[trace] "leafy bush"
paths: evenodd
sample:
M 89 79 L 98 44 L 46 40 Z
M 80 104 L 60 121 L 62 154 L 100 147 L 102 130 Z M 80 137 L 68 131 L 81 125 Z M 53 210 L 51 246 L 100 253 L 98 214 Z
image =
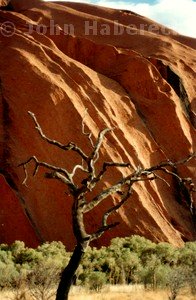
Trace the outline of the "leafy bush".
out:
M 193 294 L 196 294 L 196 242 L 187 242 L 183 248 L 176 248 L 167 243 L 162 243 L 156 244 L 140 236 L 133 236 L 124 238 L 116 238 L 112 240 L 110 246 L 98 249 L 89 247 L 83 258 L 82 262 L 77 272 L 76 284 L 81 285 L 87 285 L 92 289 L 99 290 L 103 284 L 132 284 L 136 283 L 145 285 L 145 287 L 156 288 L 160 288 L 169 287 L 171 291 L 177 289 L 176 284 L 177 281 L 190 286 Z M 21 283 L 26 285 L 35 292 L 34 299 L 38 299 L 42 296 L 49 286 L 52 288 L 57 284 L 61 270 L 66 266 L 70 258 L 70 254 L 61 242 L 47 242 L 41 245 L 36 249 L 29 248 L 25 246 L 24 242 L 17 241 L 10 245 L 0 244 L 0 288 L 19 287 Z M 49 295 L 45 293 L 44 299 L 50 299 Z M 180 280 L 174 280 L 179 276 Z
M 102 272 L 98 271 L 93 271 L 95 272 L 90 272 L 87 277 L 85 282 L 87 286 L 88 286 L 90 290 L 100 291 L 104 284 L 105 285 L 107 281 L 107 279 L 106 274 Z

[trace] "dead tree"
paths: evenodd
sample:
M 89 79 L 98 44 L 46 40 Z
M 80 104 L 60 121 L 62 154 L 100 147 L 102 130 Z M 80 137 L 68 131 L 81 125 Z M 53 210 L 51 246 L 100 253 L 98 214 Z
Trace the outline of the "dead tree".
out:
M 35 127 L 42 139 L 48 143 L 65 151 L 74 151 L 81 159 L 82 163 L 74 166 L 71 174 L 67 169 L 58 167 L 39 160 L 34 156 L 30 157 L 27 161 L 23 162 L 18 166 L 23 166 L 25 174 L 25 178 L 22 184 L 26 184 L 28 178 L 27 165 L 33 161 L 35 165 L 33 175 L 36 175 L 40 167 L 42 167 L 49 171 L 44 174 L 47 178 L 59 180 L 67 186 L 73 199 L 72 214 L 72 221 L 73 231 L 77 242 L 71 258 L 68 264 L 62 272 L 56 296 L 56 300 L 63 300 L 68 299 L 69 290 L 72 284 L 75 273 L 80 263 L 84 253 L 90 242 L 102 236 L 107 231 L 117 226 L 120 222 L 108 223 L 109 216 L 119 209 L 131 196 L 133 184 L 143 181 L 163 180 L 167 185 L 168 183 L 160 174 L 161 172 L 171 176 L 175 176 L 179 181 L 187 184 L 191 193 L 194 191 L 193 186 L 193 181 L 189 178 L 182 178 L 171 170 L 195 158 L 195 153 L 191 154 L 181 161 L 175 162 L 168 160 L 157 165 L 147 168 L 138 167 L 135 171 L 131 166 L 129 162 L 125 163 L 115 162 L 103 162 L 100 170 L 96 164 L 99 160 L 100 146 L 101 148 L 105 135 L 112 130 L 107 128 L 99 132 L 98 137 L 94 144 L 90 133 L 85 132 L 84 119 L 82 123 L 82 132 L 90 142 L 92 149 L 91 153 L 87 155 L 79 146 L 72 141 L 65 145 L 55 140 L 48 138 L 43 132 L 41 127 L 33 113 L 29 112 L 35 124 Z M 113 205 L 103 214 L 102 223 L 95 233 L 87 233 L 84 219 L 84 215 L 95 208 L 109 197 L 117 194 L 119 197 L 119 203 Z M 89 201 L 86 200 L 87 194 L 94 190 L 96 186 L 103 178 L 106 172 L 113 168 L 128 168 L 130 175 L 120 178 L 118 182 L 103 190 Z M 75 176 L 78 169 L 83 171 L 83 177 L 80 182 L 80 184 L 76 184 Z

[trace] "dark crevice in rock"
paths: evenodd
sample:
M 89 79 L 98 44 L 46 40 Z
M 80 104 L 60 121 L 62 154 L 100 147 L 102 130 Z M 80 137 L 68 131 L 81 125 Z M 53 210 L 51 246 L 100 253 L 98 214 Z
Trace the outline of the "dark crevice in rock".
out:
M 194 239 L 195 238 L 191 237 L 189 231 L 188 231 L 173 217 L 171 217 L 170 222 L 173 227 L 181 234 L 181 237 L 183 241 L 189 241 Z
M 148 58 L 148 59 L 157 69 L 161 75 L 169 84 L 173 89 L 179 98 L 181 102 L 181 105 L 188 119 L 195 129 L 196 127 L 196 117 L 194 113 L 191 109 L 191 105 L 189 100 L 188 95 L 184 86 L 182 80 L 171 68 L 171 67 L 163 63 L 161 60 L 153 58 Z
M 168 82 L 172 87 L 178 96 L 181 102 L 182 107 L 187 117 L 195 129 L 196 127 L 196 116 L 192 110 L 191 111 L 191 106 L 186 90 L 184 86 L 181 78 L 168 66 L 167 67 L 167 80 Z
M 192 193 L 183 181 L 179 180 L 178 178 L 174 176 L 173 179 L 175 191 L 175 193 L 174 195 L 176 200 L 179 204 L 184 206 L 184 207 L 188 208 L 190 212 L 192 217 L 193 227 L 196 228 L 195 225 L 196 225 L 195 220 L 196 222 L 195 216 L 196 218 L 196 209 L 192 195 Z M 179 175 L 176 169 L 174 169 L 173 172 L 177 175 Z
M 2 110 L 2 121 L 1 119 L 2 133 L 1 140 L 2 156 L 0 164 L 0 168 L 2 169 L 6 169 L 9 165 L 9 163 L 8 161 L 11 155 L 10 154 L 11 149 L 8 146 L 9 134 L 8 130 L 11 125 L 12 122 L 11 122 L 9 105 L 5 98 L 3 94 L 3 88 L 1 78 L 0 81 L 0 95 Z
M 44 241 L 41 237 L 41 235 L 26 206 L 24 199 L 20 196 L 19 191 L 13 179 L 14 178 L 13 173 L 11 176 L 11 170 L 9 161 L 11 157 L 11 150 L 9 146 L 8 145 L 9 139 L 10 141 L 9 132 L 9 127 L 11 126 L 12 122 L 10 116 L 10 110 L 9 105 L 4 95 L 3 87 L 1 79 L 0 80 L 0 90 L 1 112 L 1 129 L 2 133 L 0 143 L 0 147 L 2 150 L 0 160 L 0 174 L 2 174 L 8 184 L 13 191 L 16 192 L 18 198 L 23 209 L 23 211 L 27 217 L 35 233 L 40 241 Z
M 23 211 L 30 223 L 32 228 L 36 235 L 40 243 L 44 242 L 44 239 L 43 239 L 41 234 L 32 217 L 27 207 L 26 208 L 26 203 L 22 196 L 21 196 L 17 187 L 12 178 L 8 172 L 2 169 L 0 169 L 0 174 L 2 174 L 8 184 L 15 193 L 16 193 L 17 199 L 19 199 L 20 202 L 23 209 Z
M 21 196 L 19 192 L 17 192 L 17 197 L 19 200 L 23 209 L 23 211 L 24 213 L 27 218 L 27 219 L 31 225 L 31 227 L 32 227 L 35 234 L 40 243 L 46 242 L 45 241 L 42 236 L 35 222 L 32 217 L 30 212 L 26 205 L 26 203 L 25 199 Z
M 134 104 L 136 112 L 140 119 L 143 124 L 148 132 L 152 139 L 157 145 L 157 146 L 161 148 L 162 152 L 164 152 L 164 148 L 159 144 L 153 132 L 150 127 L 149 125 L 148 127 L 148 123 L 146 119 L 146 118 L 142 112 L 139 108 L 134 99 L 134 97 L 130 92 L 130 91 L 123 86 L 120 82 L 116 81 L 126 92 L 129 95 L 130 101 Z
M 16 193 L 17 199 L 19 199 L 19 201 L 23 209 L 23 211 L 30 223 L 32 228 L 36 235 L 40 243 L 44 242 L 44 239 L 43 239 L 41 234 L 32 217 L 27 207 L 26 208 L 26 203 L 24 199 L 21 196 L 18 189 L 11 176 L 4 170 L 0 169 L 0 174 L 2 174 L 8 184 L 15 193 Z
M 178 203 L 187 206 L 190 210 L 192 214 L 192 198 L 188 189 L 183 182 L 180 182 L 180 181 L 176 179 L 175 182 L 175 193 L 176 199 Z
M 11 3 L 9 2 L 8 4 L 4 6 L 0 6 L 0 10 L 7 11 L 14 11 L 14 9 Z
M 141 111 L 142 110 L 137 109 L 139 108 L 135 106 L 137 105 L 134 103 L 136 110 L 137 113 L 145 127 L 148 131 L 151 137 L 155 142 L 156 144 L 160 146 L 157 141 L 154 135 L 152 130 L 150 128 L 147 123 L 146 117 L 144 115 Z
M 170 222 L 175 229 L 179 230 L 179 223 L 172 217 L 171 216 Z
M 20 190 L 15 190 L 16 192 L 17 197 L 19 200 L 23 208 L 23 210 L 33 229 L 40 243 L 41 243 L 45 242 L 44 238 L 43 238 L 41 233 L 32 216 L 28 208 L 27 207 L 25 199 L 22 197 L 19 191 Z
M 11 188 L 13 190 L 17 192 L 18 192 L 18 189 L 15 183 L 12 178 L 8 172 L 1 168 L 0 169 L 0 174 L 2 174 L 8 184 Z
M 182 239 L 185 243 L 191 241 L 189 239 L 182 235 L 181 236 Z
M 172 87 L 178 96 L 181 101 L 181 104 L 183 109 L 186 114 L 186 115 L 194 127 L 196 127 L 195 120 L 193 123 L 189 99 L 186 91 L 181 78 L 168 66 L 167 67 L 167 81 Z
M 5 172 L 0 172 L 4 177 L 6 181 L 11 188 L 12 190 L 16 192 L 17 199 L 19 199 L 19 201 L 23 209 L 23 211 L 29 222 L 31 226 L 32 227 L 35 234 L 40 243 L 43 243 L 45 241 L 42 236 L 29 211 L 27 207 L 26 208 L 26 203 L 24 199 L 20 194 L 17 187 L 16 186 L 10 175 L 4 171 Z
M 24 209 L 24 210 L 27 217 L 30 223 L 33 228 L 36 235 L 40 243 L 46 242 L 45 241 L 42 236 L 41 233 L 38 228 L 34 221 L 32 216 L 31 215 L 29 211 L 25 206 Z M 21 202 L 23 202 L 25 205 L 25 201 L 21 196 L 20 198 Z

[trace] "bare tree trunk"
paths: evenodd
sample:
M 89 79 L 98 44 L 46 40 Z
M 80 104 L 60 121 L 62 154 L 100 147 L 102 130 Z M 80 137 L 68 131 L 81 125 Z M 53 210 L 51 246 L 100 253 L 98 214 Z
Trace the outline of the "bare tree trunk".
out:
M 70 260 L 68 264 L 63 271 L 61 275 L 60 282 L 58 287 L 56 296 L 56 300 L 67 300 L 70 289 L 73 282 L 74 276 L 77 269 L 80 263 L 85 251 L 86 245 L 81 244 L 77 244 L 77 245 L 75 248 Z

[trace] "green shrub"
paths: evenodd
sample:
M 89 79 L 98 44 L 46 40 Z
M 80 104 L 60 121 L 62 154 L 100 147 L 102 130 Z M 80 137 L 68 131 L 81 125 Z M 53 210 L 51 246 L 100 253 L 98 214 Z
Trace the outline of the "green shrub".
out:
M 179 282 L 183 281 L 183 284 L 189 285 L 194 295 L 196 292 L 196 242 L 191 242 L 185 243 L 185 246 L 181 248 L 176 248 L 167 243 L 162 243 L 156 244 L 140 236 L 133 236 L 124 238 L 116 238 L 112 240 L 110 246 L 98 249 L 89 247 L 86 252 L 78 269 L 77 274 L 76 284 L 87 285 L 92 289 L 99 290 L 103 284 L 108 283 L 112 284 L 139 283 L 151 288 L 165 287 L 175 283 L 175 279 L 178 274 L 176 270 L 181 270 Z M 41 245 L 36 249 L 29 248 L 25 246 L 24 242 L 19 241 L 15 241 L 12 245 L 0 244 L 0 288 L 9 287 L 16 287 L 20 282 L 24 282 L 35 290 L 38 287 L 37 295 L 47 285 L 57 284 L 61 270 L 66 266 L 70 258 L 71 253 L 67 252 L 63 244 L 55 241 L 50 243 L 47 242 Z M 168 280 L 170 275 L 173 280 Z
M 107 282 L 106 274 L 102 272 L 98 271 L 93 271 L 95 272 L 90 272 L 87 277 L 85 282 L 89 289 L 91 290 L 100 291 L 104 284 L 105 285 Z

